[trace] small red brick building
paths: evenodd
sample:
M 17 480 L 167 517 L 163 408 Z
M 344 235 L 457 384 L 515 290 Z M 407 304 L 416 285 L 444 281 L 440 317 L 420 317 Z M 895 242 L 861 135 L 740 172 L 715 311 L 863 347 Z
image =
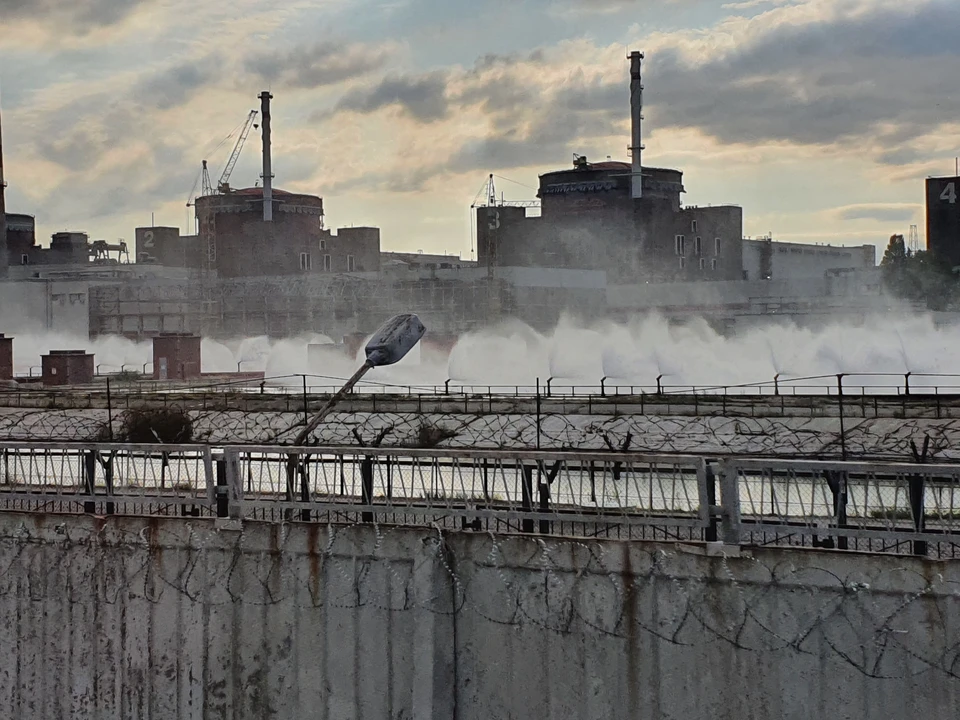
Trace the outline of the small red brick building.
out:
M 7 380 L 12 380 L 14 371 L 13 366 L 13 338 L 0 333 L 0 381 Z
M 173 333 L 163 333 L 153 338 L 153 380 L 184 380 L 201 377 L 201 337 L 192 335 Z
M 82 350 L 53 350 L 49 354 L 41 356 L 42 381 L 45 386 L 59 386 L 88 384 L 93 382 L 95 368 L 94 363 L 94 355 Z

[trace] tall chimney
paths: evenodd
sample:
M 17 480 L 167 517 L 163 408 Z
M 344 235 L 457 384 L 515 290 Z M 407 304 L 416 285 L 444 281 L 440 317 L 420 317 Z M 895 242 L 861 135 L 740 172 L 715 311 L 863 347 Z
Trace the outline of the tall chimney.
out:
M 263 203 L 263 222 L 272 222 L 272 181 L 273 177 L 271 151 L 271 127 L 270 100 L 274 97 L 267 91 L 263 91 L 259 96 L 261 103 L 262 155 Z
M 6 277 L 9 263 L 9 256 L 7 240 L 7 231 L 5 201 L 5 193 L 6 183 L 4 179 L 3 166 L 2 133 L 2 123 L 0 123 L 0 277 Z
M 642 197 L 642 126 L 643 86 L 641 80 L 641 65 L 645 55 L 637 50 L 630 53 L 631 69 L 631 109 L 632 133 L 630 150 L 632 159 L 631 175 L 632 197 L 637 199 Z

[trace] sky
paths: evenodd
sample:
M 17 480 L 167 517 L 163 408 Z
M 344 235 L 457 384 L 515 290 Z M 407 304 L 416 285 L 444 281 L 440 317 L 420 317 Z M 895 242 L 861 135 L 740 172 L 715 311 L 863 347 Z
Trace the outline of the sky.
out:
M 796 241 L 885 246 L 888 236 L 924 225 L 923 178 L 951 174 L 960 148 L 960 0 L 288 0 L 282 3 L 241 0 L 0 0 L 0 83 L 8 211 L 36 215 L 40 240 L 59 230 L 83 230 L 96 239 L 133 239 L 135 227 L 151 224 L 194 227 L 188 202 L 199 187 L 201 160 L 208 159 L 216 183 L 242 123 L 263 89 L 272 91 L 275 188 L 323 195 L 328 226 L 379 225 L 384 250 L 458 253 L 469 258 L 473 247 L 470 206 L 491 172 L 508 200 L 532 199 L 541 173 L 570 166 L 573 154 L 627 160 L 629 139 L 629 49 L 644 51 L 644 163 L 684 170 L 685 205 L 734 204 L 744 206 L 744 235 Z M 258 182 L 260 139 L 252 133 L 230 181 L 237 188 Z

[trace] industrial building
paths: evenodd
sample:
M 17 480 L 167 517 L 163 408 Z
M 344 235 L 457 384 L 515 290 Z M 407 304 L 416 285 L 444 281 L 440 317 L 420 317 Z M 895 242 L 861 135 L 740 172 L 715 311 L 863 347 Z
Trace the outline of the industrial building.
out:
M 656 311 L 672 317 L 710 316 L 727 325 L 740 316 L 817 317 L 844 307 L 865 313 L 888 307 L 873 269 L 876 259 L 874 246 L 847 248 L 743 239 L 743 211 L 736 205 L 683 206 L 683 171 L 643 165 L 641 53 L 630 55 L 631 162 L 594 162 L 576 155 L 573 167 L 542 173 L 536 200 L 509 202 L 497 198 L 492 179 L 476 212 L 478 260 L 420 253 L 382 252 L 379 227 L 325 227 L 323 197 L 275 188 L 272 167 L 270 93 L 260 93 L 260 111 L 251 110 L 219 181 L 212 184 L 204 160 L 201 191 L 193 200 L 196 234 L 182 235 L 179 228 L 160 225 L 136 228 L 132 263 L 125 242 L 91 241 L 84 232 L 56 233 L 47 248 L 37 244 L 35 218 L 3 211 L 2 151 L 0 155 L 0 273 L 1 333 L 37 327 L 93 336 L 117 334 L 136 339 L 197 337 L 286 336 L 318 332 L 334 337 L 369 332 L 395 311 L 417 312 L 434 333 L 457 334 L 512 316 L 545 330 L 567 312 L 586 320 Z M 250 131 L 261 128 L 262 175 L 253 187 L 232 188 L 229 177 Z M 170 359 L 169 375 L 196 371 Z
M 960 199 L 960 176 L 930 178 L 926 179 L 926 238 L 928 251 L 938 260 L 955 269 L 960 269 Z
M 741 243 L 743 226 L 742 210 L 739 206 L 682 207 L 683 177 L 681 170 L 649 167 L 642 164 L 642 54 L 634 51 L 631 55 L 631 163 L 612 161 L 592 163 L 584 156 L 575 156 L 573 168 L 541 174 L 538 195 L 541 211 L 539 217 L 528 216 L 527 207 L 498 203 L 491 184 L 488 201 L 476 209 L 478 255 L 481 265 L 570 268 L 606 271 L 612 282 L 707 280 L 740 280 L 742 273 Z
M 827 244 L 810 244 L 774 241 L 771 237 L 744 239 L 742 243 L 743 281 L 766 280 L 788 280 L 812 278 L 821 278 L 825 275 L 839 271 L 872 271 L 877 267 L 876 246 L 871 244 L 859 246 L 835 246 Z

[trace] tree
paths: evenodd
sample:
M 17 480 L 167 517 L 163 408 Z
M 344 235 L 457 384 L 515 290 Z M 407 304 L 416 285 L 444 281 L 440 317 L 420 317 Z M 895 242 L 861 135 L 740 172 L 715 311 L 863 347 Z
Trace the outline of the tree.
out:
M 958 282 L 950 267 L 937 260 L 926 251 L 918 251 L 914 253 L 907 249 L 902 235 L 892 235 L 880 265 L 884 285 L 892 294 L 911 301 L 924 303 L 930 310 L 943 310 L 958 298 Z

